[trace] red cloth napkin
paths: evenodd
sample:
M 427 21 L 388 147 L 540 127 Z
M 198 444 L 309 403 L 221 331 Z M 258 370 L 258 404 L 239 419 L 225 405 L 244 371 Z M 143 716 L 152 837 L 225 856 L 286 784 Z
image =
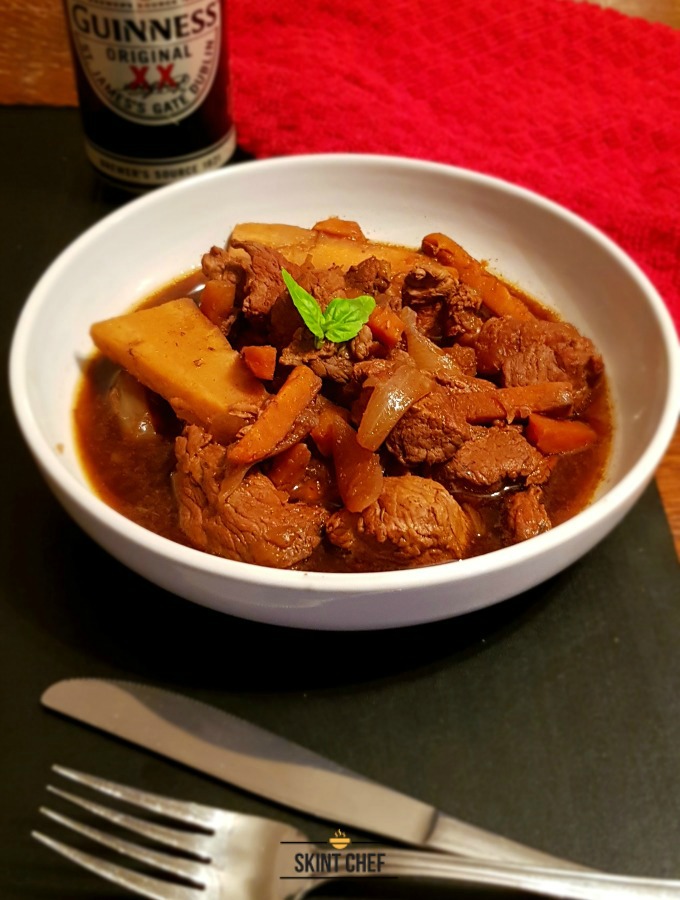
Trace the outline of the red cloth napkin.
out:
M 234 111 L 240 146 L 258 157 L 336 151 L 386 153 L 449 163 L 499 176 L 537 191 L 585 217 L 619 243 L 639 264 L 662 294 L 680 330 L 680 31 L 572 0 L 396 0 L 382 4 L 361 0 L 324 1 L 260 0 L 256 4 L 230 3 Z

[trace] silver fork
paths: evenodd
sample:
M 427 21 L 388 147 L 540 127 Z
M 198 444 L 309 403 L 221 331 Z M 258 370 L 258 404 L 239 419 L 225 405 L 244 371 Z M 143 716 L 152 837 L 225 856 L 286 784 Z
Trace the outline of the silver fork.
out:
M 304 851 L 328 859 L 334 848 L 310 843 L 303 833 L 280 822 L 148 793 L 55 765 L 55 773 L 123 802 L 182 823 L 183 829 L 173 828 L 123 813 L 48 785 L 50 792 L 113 824 L 172 849 L 173 853 L 159 851 L 118 838 L 44 807 L 39 811 L 54 821 L 132 859 L 174 877 L 176 881 L 162 880 L 102 859 L 34 831 L 32 837 L 95 874 L 137 894 L 155 900 L 293 900 L 299 900 L 323 882 L 347 876 L 343 874 L 295 874 L 295 854 L 304 843 Z M 597 873 L 493 863 L 444 856 L 436 853 L 380 847 L 384 857 L 379 876 L 433 878 L 462 884 L 517 888 L 542 896 L 588 900 L 680 900 L 680 881 L 634 878 Z M 177 878 L 189 883 L 177 884 Z

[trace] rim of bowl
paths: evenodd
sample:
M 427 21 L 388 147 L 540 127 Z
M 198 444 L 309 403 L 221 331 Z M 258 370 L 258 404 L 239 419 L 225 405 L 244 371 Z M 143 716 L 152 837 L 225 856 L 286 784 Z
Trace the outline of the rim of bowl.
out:
M 497 177 L 455 166 L 382 154 L 325 153 L 256 160 L 182 180 L 135 199 L 101 219 L 69 244 L 53 261 L 32 289 L 23 307 L 14 330 L 9 361 L 10 391 L 15 414 L 27 445 L 44 470 L 81 510 L 107 529 L 157 555 L 194 570 L 266 587 L 339 594 L 354 593 L 370 594 L 429 587 L 462 581 L 521 565 L 534 558 L 541 557 L 601 524 L 622 509 L 648 485 L 671 439 L 680 413 L 680 353 L 675 327 L 667 307 L 649 279 L 623 249 L 591 223 L 545 196 Z M 432 172 L 458 179 L 479 182 L 536 204 L 589 235 L 616 259 L 643 292 L 660 331 L 669 366 L 669 376 L 664 404 L 653 438 L 633 467 L 612 487 L 582 511 L 550 531 L 523 542 L 475 557 L 417 568 L 360 573 L 341 573 L 276 569 L 214 556 L 155 534 L 118 513 L 63 466 L 43 434 L 28 401 L 25 360 L 33 324 L 58 272 L 111 225 L 130 217 L 140 208 L 152 207 L 192 189 L 197 182 L 228 180 L 245 170 L 358 165 L 381 168 L 386 166 Z

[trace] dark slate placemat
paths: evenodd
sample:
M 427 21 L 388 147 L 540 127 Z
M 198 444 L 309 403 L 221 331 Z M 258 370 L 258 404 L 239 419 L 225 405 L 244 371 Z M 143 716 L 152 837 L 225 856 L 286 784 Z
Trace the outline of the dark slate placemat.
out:
M 0 777 L 0 895 L 7 900 L 125 896 L 52 855 L 28 837 L 39 825 L 56 836 L 59 828 L 39 820 L 51 763 L 58 763 L 180 797 L 286 819 L 323 841 L 329 828 L 40 709 L 39 696 L 53 681 L 74 676 L 101 676 L 143 681 L 183 692 L 250 719 L 361 772 L 437 805 L 442 810 L 557 854 L 621 872 L 680 877 L 680 570 L 656 488 L 652 485 L 626 520 L 588 556 L 544 585 L 492 608 L 449 621 L 394 631 L 366 633 L 317 633 L 281 629 L 234 619 L 183 601 L 141 580 L 104 553 L 72 523 L 48 491 L 21 440 L 4 389 L 1 396 L 6 453 L 0 560 L 1 703 Z M 13 140 L 2 152 L 7 187 L 0 220 L 6 292 L 1 332 L 5 353 L 21 303 L 43 269 L 73 237 L 120 202 L 85 166 L 75 110 L 0 110 L 0 126 Z

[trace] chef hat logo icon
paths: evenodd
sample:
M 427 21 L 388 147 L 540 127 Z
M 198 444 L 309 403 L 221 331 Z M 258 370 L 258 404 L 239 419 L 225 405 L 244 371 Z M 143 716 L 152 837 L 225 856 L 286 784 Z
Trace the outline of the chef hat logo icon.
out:
M 339 828 L 329 839 L 329 843 L 337 850 L 344 850 L 351 842 L 350 838 L 342 831 Z

